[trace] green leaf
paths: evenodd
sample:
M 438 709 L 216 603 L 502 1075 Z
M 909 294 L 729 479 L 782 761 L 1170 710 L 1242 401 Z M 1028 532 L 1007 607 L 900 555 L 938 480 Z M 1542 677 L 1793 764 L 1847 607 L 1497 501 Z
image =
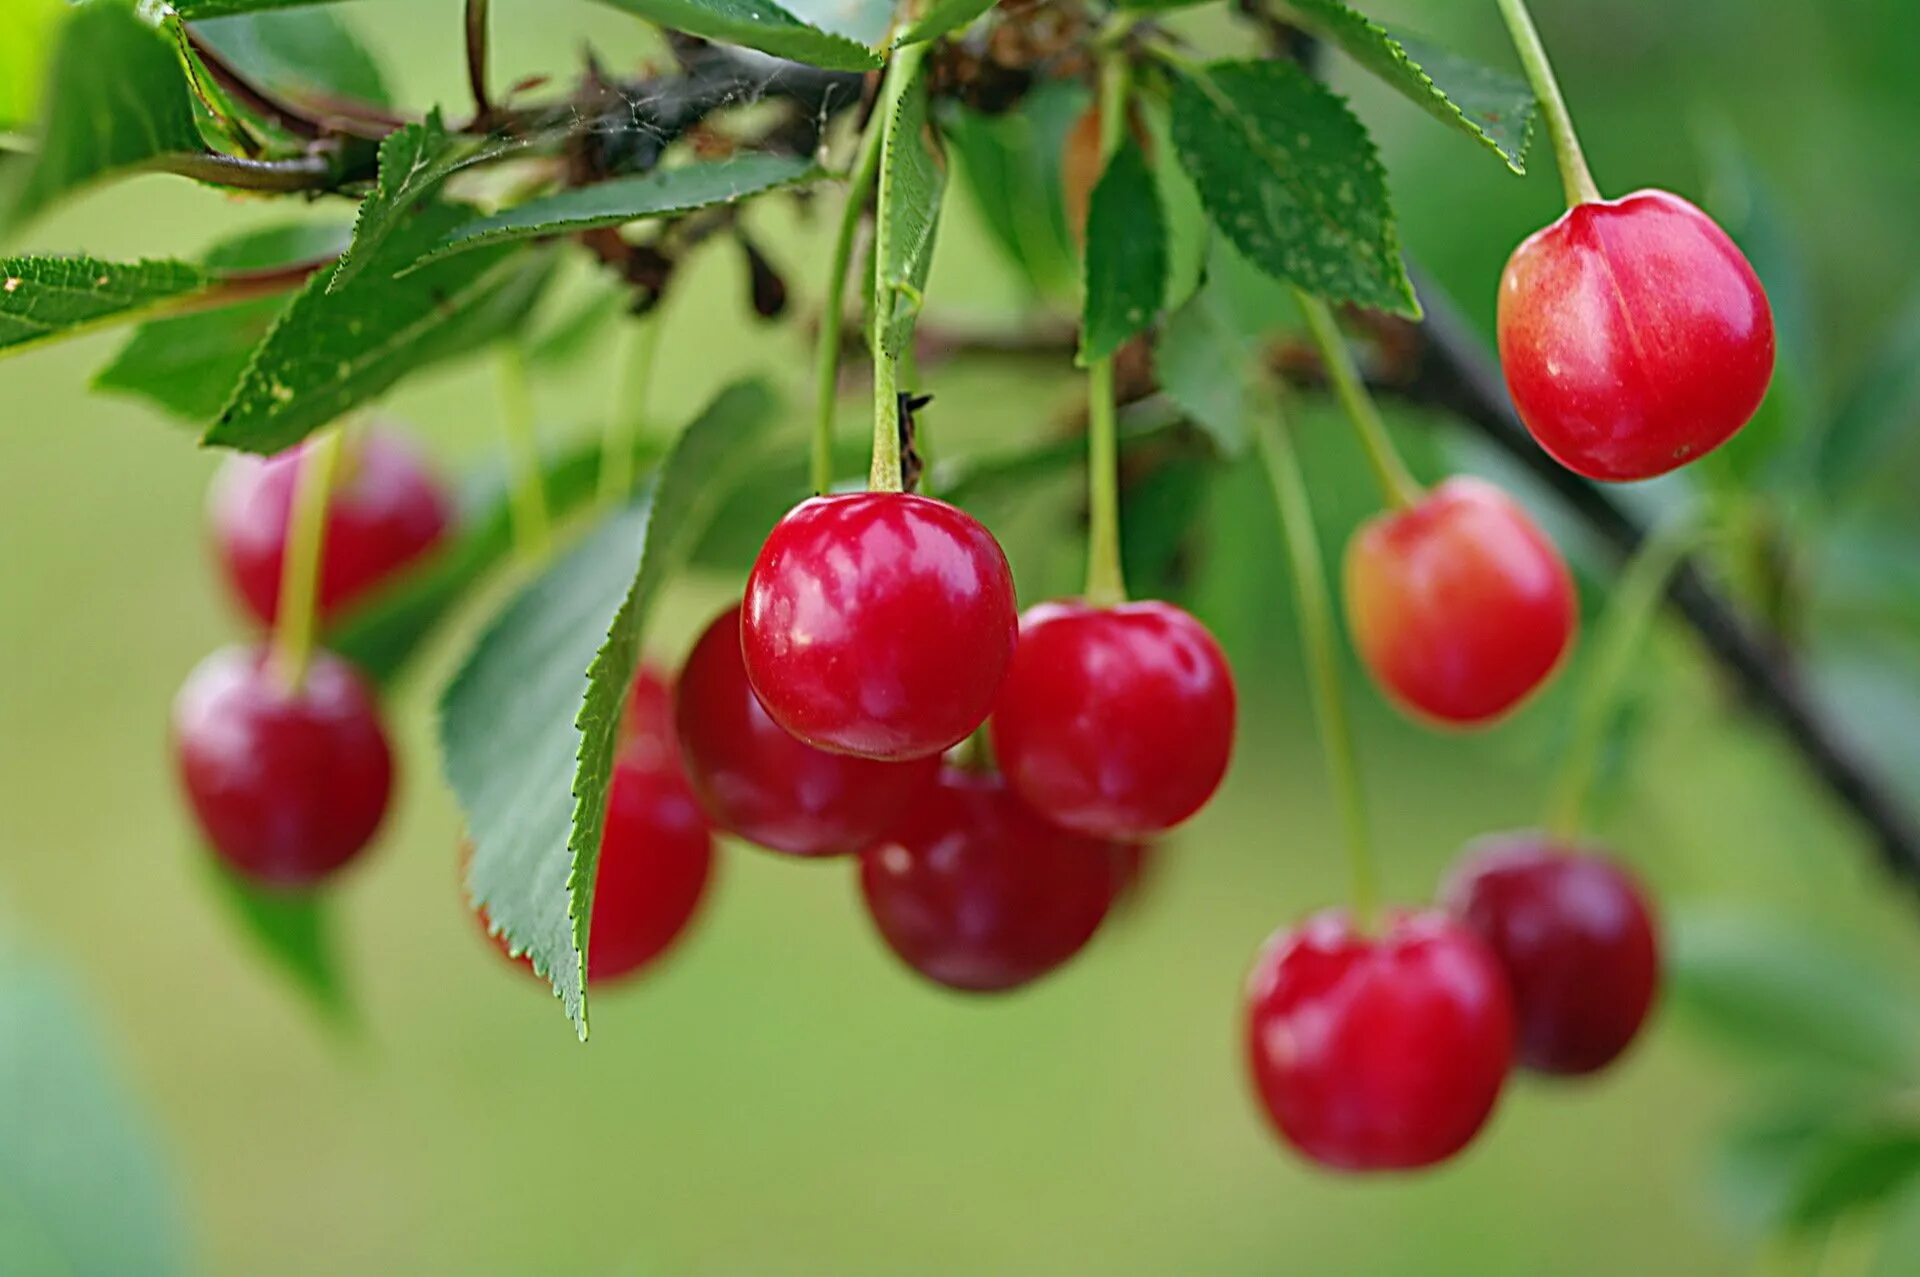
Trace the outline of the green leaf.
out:
M 11 0 L 7 8 L 6 39 L 0 42 L 0 130 L 15 129 L 31 123 L 41 104 L 42 76 L 51 55 L 59 18 L 68 11 L 64 0 Z
M 1365 129 L 1341 100 L 1295 65 L 1283 62 L 1213 63 L 1194 76 L 1173 76 L 1172 129 L 1175 144 L 1214 223 L 1258 268 L 1334 302 L 1350 302 L 1414 318 L 1420 311 L 1403 263 L 1380 162 Z
M 1067 134 L 1086 105 L 1086 91 L 1078 83 L 1052 82 L 1039 86 L 1011 111 L 991 116 L 943 102 L 942 129 L 957 157 L 964 184 L 990 235 L 1037 295 L 1064 293 L 1074 280 L 1077 253 L 1066 224 L 1061 187 L 1060 162 Z
M 566 234 L 734 202 L 747 197 L 824 176 L 824 171 L 808 158 L 755 154 L 616 179 L 539 198 L 452 228 L 425 254 L 427 262 L 489 244 Z
M 830 69 L 857 71 L 875 69 L 883 63 L 879 54 L 863 43 L 808 25 L 771 0 L 601 0 L 606 4 L 633 14 L 662 27 L 713 40 L 742 45 L 781 57 Z
M 378 62 L 340 17 L 328 8 L 318 7 L 244 14 L 198 22 L 193 30 L 205 43 L 254 82 L 294 103 L 320 98 L 341 98 L 382 105 L 391 103 L 391 96 Z
M 343 1026 L 353 1014 L 333 932 L 332 900 L 321 891 L 278 892 L 262 889 L 229 870 L 209 852 L 204 857 L 215 880 L 216 891 L 240 928 L 327 1020 Z
M 945 182 L 944 164 L 932 147 L 927 115 L 928 103 L 924 65 L 918 65 L 901 89 L 893 119 L 889 122 L 880 160 L 878 206 L 888 213 L 875 232 L 876 284 L 884 284 L 885 296 L 874 299 L 875 332 L 879 346 L 890 357 L 898 358 L 911 340 L 931 264 Z
M 910 24 L 894 41 L 895 47 L 932 40 L 969 25 L 994 6 L 995 0 L 936 0 L 922 15 Z
M 315 275 L 289 305 L 252 358 L 230 401 L 204 439 L 207 444 L 265 453 L 278 452 L 429 364 L 478 351 L 522 323 L 551 271 L 551 256 L 510 246 L 481 251 L 394 278 L 393 270 L 416 259 L 449 229 L 470 216 L 470 209 L 431 204 L 403 225 L 369 259 L 367 269 L 338 291 L 329 291 L 326 275 Z
M 1176 154 L 1167 112 L 1161 102 L 1143 98 L 1137 103 L 1148 133 L 1150 155 L 1154 157 L 1153 175 L 1166 228 L 1168 262 L 1167 309 L 1183 305 L 1198 290 L 1204 275 L 1211 237 L 1208 217 L 1190 178 L 1173 158 Z
M 381 140 L 375 189 L 364 199 L 356 221 L 352 245 L 333 271 L 325 289 L 336 293 L 347 285 L 416 209 L 437 194 L 447 179 L 472 157 L 472 146 L 448 134 L 438 108 L 433 109 L 423 122 L 404 126 Z M 394 270 L 408 263 L 395 260 Z
M 549 978 L 582 1038 L 587 1029 L 584 953 L 616 725 L 638 657 L 639 635 L 662 583 L 684 562 L 724 494 L 756 461 L 754 444 L 775 416 L 771 393 L 752 382 L 727 391 L 681 435 L 648 499 L 614 517 L 521 592 L 484 633 L 442 696 L 440 732 L 444 770 L 465 813 L 475 849 L 469 875 L 471 893 L 516 950 L 528 952 L 535 970 Z
M 1087 223 L 1086 276 L 1080 355 L 1083 363 L 1105 358 L 1154 321 L 1167 293 L 1169 272 L 1166 223 L 1155 181 L 1141 150 L 1131 138 L 1125 138 L 1110 159 L 1091 196 Z
M 142 167 L 163 156 L 201 153 L 205 149 L 195 122 L 185 74 L 170 39 L 141 17 L 130 0 L 93 0 L 74 9 L 66 20 L 49 76 L 49 100 L 44 112 L 45 130 L 37 155 L 6 217 L 12 227 L 26 222 L 69 193 L 115 173 Z
M 1874 350 L 1860 374 L 1842 396 L 1839 407 L 1824 429 L 1816 467 L 1819 489 L 1832 500 L 1842 501 L 1865 483 L 1893 448 L 1911 441 L 1916 425 L 1920 425 L 1920 294 L 1916 295 Z
M 208 286 L 212 282 L 208 274 L 192 264 L 175 261 L 109 263 L 82 257 L 16 257 L 0 259 L 0 352 L 12 353 L 29 346 L 73 336 L 103 325 L 124 322 L 173 303 Z
M 1271 410 L 1270 393 L 1264 386 L 1265 371 L 1260 365 L 1262 340 L 1292 313 L 1290 306 L 1283 307 L 1284 289 L 1273 285 L 1223 240 L 1216 240 L 1211 248 L 1205 284 L 1163 325 L 1154 350 L 1155 369 L 1162 391 L 1230 457 L 1244 449 L 1257 413 Z
M 1357 62 L 1439 120 L 1479 141 L 1501 158 L 1514 173 L 1524 173 L 1526 151 L 1537 103 L 1525 81 L 1517 76 L 1485 66 L 1408 37 L 1396 35 L 1338 0 L 1282 0 L 1281 6 L 1309 30 L 1333 42 Z
M 1827 1226 L 1849 1213 L 1877 1208 L 1920 1180 L 1920 1128 L 1898 1120 L 1894 1123 L 1838 1132 L 1821 1141 L 1802 1170 L 1789 1201 L 1786 1223 L 1804 1231 Z

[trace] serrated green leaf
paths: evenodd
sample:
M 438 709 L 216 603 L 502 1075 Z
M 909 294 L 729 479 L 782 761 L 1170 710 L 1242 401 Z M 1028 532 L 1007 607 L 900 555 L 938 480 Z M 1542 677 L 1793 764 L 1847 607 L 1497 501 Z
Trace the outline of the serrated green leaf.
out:
M 810 26 L 771 0 L 600 0 L 604 3 L 666 28 L 718 41 L 742 45 L 781 57 L 829 69 L 858 71 L 878 68 L 883 62 L 877 51 L 857 41 Z
M 428 262 L 486 245 L 571 233 L 719 205 L 824 176 L 824 172 L 811 159 L 767 154 L 754 154 L 616 179 L 533 200 L 452 228 L 424 256 Z
M 1142 151 L 1131 138 L 1125 138 L 1110 159 L 1090 198 L 1086 237 L 1085 284 L 1080 354 L 1083 363 L 1105 358 L 1154 321 L 1167 293 L 1169 268 L 1165 220 L 1157 188 Z
M 188 263 L 163 260 L 113 264 L 83 257 L 15 257 L 0 259 L 0 352 L 14 353 L 29 346 L 73 336 L 103 325 L 131 320 L 204 289 L 212 280 L 206 272 Z
M 774 419 L 774 399 L 764 387 L 750 382 L 727 391 L 682 434 L 646 499 L 614 517 L 522 591 L 482 636 L 442 696 L 440 730 L 443 767 L 467 818 L 475 850 L 468 875 L 471 892 L 496 927 L 548 978 L 583 1038 L 588 1024 L 584 973 L 593 885 L 617 723 L 638 656 L 639 635 L 662 583 L 683 563 L 729 486 L 754 464 L 758 437 Z
M 337 291 L 329 291 L 326 275 L 315 275 L 289 305 L 252 358 L 229 403 L 204 439 L 207 444 L 265 453 L 278 452 L 429 364 L 478 351 L 522 323 L 551 271 L 552 257 L 517 245 L 483 250 L 395 278 L 392 271 L 414 261 L 449 229 L 472 215 L 469 209 L 431 204 L 401 226 L 374 254 L 365 271 Z
M 932 40 L 969 25 L 994 6 L 995 0 L 937 0 L 895 38 L 894 45 L 899 46 Z
M 1381 167 L 1369 135 L 1344 102 L 1295 65 L 1278 61 L 1216 63 L 1173 78 L 1171 126 L 1174 142 L 1215 225 L 1260 269 L 1334 302 L 1351 302 L 1414 318 L 1420 313 L 1403 261 Z
M 361 204 L 351 245 L 336 267 L 326 285 L 327 292 L 337 292 L 348 285 L 423 201 L 430 200 L 471 155 L 470 146 L 449 134 L 437 107 L 420 123 L 409 124 L 388 135 L 380 144 L 376 186 Z M 408 264 L 397 259 L 393 264 L 395 270 Z
M 1078 83 L 1054 82 L 1040 85 L 1011 111 L 993 116 L 943 103 L 942 130 L 957 157 L 965 188 L 994 240 L 1036 293 L 1043 295 L 1065 292 L 1074 282 L 1076 251 L 1065 220 L 1061 188 L 1060 161 L 1067 134 L 1085 107 L 1087 94 Z
M 351 1003 L 334 936 L 332 902 L 325 893 L 313 890 L 284 892 L 261 889 L 229 870 L 210 853 L 205 854 L 216 892 L 239 927 L 257 947 L 329 1021 L 342 1026 L 351 1018 Z
M 224 59 L 256 83 L 292 102 L 320 98 L 341 98 L 384 105 L 392 100 L 378 61 L 337 14 L 323 6 L 280 11 L 266 11 L 205 20 L 195 24 L 195 33 Z
M 911 340 L 931 264 L 945 182 L 944 165 L 932 147 L 928 125 L 928 99 L 923 65 L 916 64 L 908 81 L 901 86 L 894 113 L 887 125 L 880 161 L 878 206 L 888 211 L 874 231 L 875 284 L 884 295 L 874 298 L 873 312 L 876 343 L 890 357 L 898 358 Z

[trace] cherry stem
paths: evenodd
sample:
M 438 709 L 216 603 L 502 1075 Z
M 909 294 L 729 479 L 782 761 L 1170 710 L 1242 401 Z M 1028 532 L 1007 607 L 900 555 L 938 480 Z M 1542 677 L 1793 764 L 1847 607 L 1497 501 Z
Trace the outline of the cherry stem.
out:
M 536 561 L 546 558 L 551 542 L 551 523 L 540 463 L 533 402 L 528 384 L 524 355 L 518 346 L 506 341 L 499 347 L 498 368 L 502 407 L 502 428 L 511 482 L 510 499 L 515 546 L 523 558 Z
M 873 360 L 873 435 L 869 490 L 895 493 L 903 490 L 897 384 L 897 360 L 885 351 L 883 333 L 896 305 L 897 286 L 888 278 L 887 265 L 891 252 L 892 231 L 890 224 L 892 195 L 889 182 L 877 181 L 874 248 L 874 282 L 871 313 L 868 320 Z M 891 158 L 902 141 L 897 128 L 900 104 L 924 60 L 928 46 L 924 41 L 898 50 L 887 67 L 874 122 L 868 126 L 881 128 L 879 172 L 892 170 Z M 906 145 L 922 145 L 920 138 L 907 138 Z
M 1602 199 L 1593 178 L 1549 58 L 1525 0 L 1497 0 L 1515 48 L 1544 115 L 1569 207 Z
M 1596 632 L 1592 657 L 1575 712 L 1574 733 L 1552 788 L 1545 825 L 1550 835 L 1569 841 L 1582 832 L 1586 807 L 1610 724 L 1614 721 L 1621 690 L 1644 637 L 1665 596 L 1668 580 L 1711 529 L 1698 518 L 1683 517 L 1646 537 L 1622 572 Z
M 1322 359 L 1327 376 L 1344 411 L 1356 431 L 1384 497 L 1391 507 L 1405 508 L 1418 502 L 1424 493 L 1396 449 L 1359 372 L 1330 308 L 1322 299 L 1296 288 L 1294 293 Z
M 604 505 L 614 506 L 624 501 L 632 491 L 635 471 L 634 455 L 646 422 L 646 397 L 651 381 L 660 325 L 656 313 L 630 317 L 626 325 L 624 361 L 617 394 L 610 409 L 602 441 L 598 494 Z
M 477 130 L 489 127 L 495 113 L 488 89 L 489 39 L 489 0 L 466 0 L 464 26 L 466 65 L 470 91 L 475 105 L 475 114 L 470 128 Z
M 885 119 L 876 112 L 860 138 L 858 150 L 848 178 L 846 196 L 829 263 L 826 292 L 822 306 L 816 362 L 816 396 L 810 456 L 810 484 L 816 496 L 828 492 L 833 480 L 833 447 L 839 371 L 844 328 L 845 291 L 851 257 L 860 222 L 878 170 Z
M 1091 361 L 1088 368 L 1088 485 L 1089 505 L 1088 560 L 1084 597 L 1091 605 L 1108 608 L 1127 601 L 1120 537 L 1117 426 L 1113 359 L 1111 355 Z M 1124 53 L 1109 49 L 1101 60 L 1099 101 L 1102 168 L 1122 145 L 1130 88 L 1130 70 Z
M 315 641 L 318 612 L 318 593 L 324 553 L 326 519 L 341 446 L 340 429 L 332 428 L 317 434 L 300 454 L 285 543 L 274 632 L 273 660 L 278 677 L 288 692 L 298 694 L 303 687 Z
M 1306 655 L 1318 730 L 1328 774 L 1341 806 L 1350 879 L 1350 900 L 1355 926 L 1370 928 L 1377 908 L 1377 883 L 1366 804 L 1343 689 L 1331 599 L 1307 486 L 1278 402 L 1255 414 L 1255 441 L 1263 459 L 1276 502 L 1291 562 L 1302 644 Z

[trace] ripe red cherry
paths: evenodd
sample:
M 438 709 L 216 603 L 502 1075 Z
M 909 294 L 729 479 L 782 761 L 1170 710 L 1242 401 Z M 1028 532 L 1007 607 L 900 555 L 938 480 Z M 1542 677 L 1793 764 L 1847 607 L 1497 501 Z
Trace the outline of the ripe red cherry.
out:
M 663 673 L 651 665 L 643 665 L 636 671 L 620 724 L 619 739 L 623 748 L 635 740 L 648 740 L 656 743 L 666 750 L 677 754 L 673 710 L 674 690 Z
M 1458 1152 L 1476 1135 L 1491 1112 L 1512 1062 L 1514 1019 L 1506 978 L 1493 954 L 1477 936 L 1439 912 L 1395 914 L 1379 938 L 1361 935 L 1339 911 L 1315 915 L 1296 930 L 1276 932 L 1257 960 L 1248 985 L 1247 1041 L 1253 1077 L 1262 1104 L 1279 1133 L 1300 1152 L 1323 1165 L 1347 1171 L 1409 1170 L 1439 1162 Z
M 1235 685 L 1226 658 L 1208 630 L 1187 612 L 1164 602 L 1143 602 L 1102 609 L 1076 600 L 1034 606 L 1021 619 L 1019 641 L 991 721 L 995 756 L 1011 787 L 1031 806 L 1054 823 L 1098 836 L 1125 838 L 1166 830 L 1190 817 L 1213 795 L 1225 772 L 1231 751 L 1235 716 Z
M 1541 446 L 1568 468 L 1596 480 L 1636 480 L 1663 474 L 1718 447 L 1747 423 L 1764 399 L 1774 365 L 1774 328 L 1768 299 L 1750 264 L 1726 234 L 1696 206 L 1668 192 L 1642 191 L 1618 200 L 1581 203 L 1521 244 L 1504 269 L 1496 324 L 1501 361 L 1516 409 Z
M 213 652 L 192 672 L 173 703 L 172 729 L 180 777 L 200 825 L 214 850 L 245 878 L 272 887 L 308 887 L 353 859 L 372 839 L 389 804 L 393 763 L 374 697 L 350 665 L 329 653 L 315 652 L 300 691 L 290 691 L 274 668 L 266 647 L 231 648 Z
M 1616 1059 L 1634 1039 L 1656 995 L 1660 963 L 1652 916 L 1642 889 L 1621 866 L 1604 857 L 1567 848 L 1538 833 L 1521 833 L 1487 840 L 1470 848 L 1443 891 L 1445 906 L 1486 941 L 1504 966 L 1512 988 L 1518 1024 L 1520 1063 L 1543 1073 L 1574 1075 L 1594 1072 Z
M 1113 845 L 1048 824 L 1019 801 L 998 776 L 946 767 L 893 831 L 861 853 L 861 884 L 867 907 L 885 941 L 906 964 L 932 981 L 965 992 L 998 992 L 1027 984 L 1064 963 L 1089 941 L 1106 915 L 1119 879 Z
M 1390 696 L 1407 709 L 1445 724 L 1481 724 L 1511 710 L 1550 675 L 1567 649 L 1577 624 L 1577 601 L 1571 577 L 1559 553 L 1524 511 L 1498 488 L 1473 478 L 1457 477 L 1438 486 L 1410 508 L 1381 515 L 1361 527 L 1349 545 L 1344 569 L 1349 623 L 1363 661 Z
M 408 443 L 393 433 L 369 431 L 343 449 L 326 519 L 318 602 L 322 619 L 332 618 L 439 544 L 454 518 L 450 498 Z M 211 493 L 210 512 L 216 546 L 235 594 L 257 620 L 270 625 L 277 613 L 282 563 L 296 481 L 305 447 L 299 446 L 268 458 L 235 454 L 217 473 Z
M 786 730 L 822 750 L 897 761 L 936 754 L 968 736 L 990 712 L 1015 643 L 1017 622 L 1011 573 L 1001 547 L 981 524 L 954 506 L 911 494 L 874 492 L 811 499 L 794 508 L 772 531 L 753 566 L 743 603 L 742 648 L 748 677 L 769 715 Z
M 687 773 L 706 813 L 719 825 L 768 849 L 800 856 L 823 856 L 856 852 L 893 825 L 916 795 L 930 786 L 941 765 L 937 755 L 899 763 L 824 752 L 790 735 L 766 714 L 747 679 L 740 644 L 740 612 L 737 606 L 717 617 L 697 643 L 680 675 L 675 717 Z

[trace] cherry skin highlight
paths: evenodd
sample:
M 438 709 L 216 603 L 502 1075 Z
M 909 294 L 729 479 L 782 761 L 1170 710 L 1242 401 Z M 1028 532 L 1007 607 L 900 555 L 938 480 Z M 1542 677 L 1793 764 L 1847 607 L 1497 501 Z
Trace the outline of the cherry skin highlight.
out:
M 369 843 L 387 811 L 392 784 L 392 757 L 373 693 L 348 663 L 326 652 L 315 652 L 300 691 L 287 689 L 264 647 L 231 647 L 212 653 L 192 672 L 173 703 L 172 731 L 179 775 L 201 829 L 216 852 L 245 879 L 270 887 L 297 888 L 315 885 L 355 858 Z
M 1581 203 L 1521 244 L 1505 268 L 1498 297 L 1498 346 L 1507 384 L 1520 416 L 1541 446 L 1567 467 L 1590 478 L 1613 481 L 1644 479 L 1666 473 L 1719 447 L 1751 419 L 1766 394 L 1774 366 L 1774 328 L 1768 299 L 1748 261 L 1719 226 L 1693 204 L 1670 193 L 1648 190 L 1616 200 Z
M 889 762 L 818 750 L 789 734 L 768 716 L 748 681 L 741 651 L 739 607 L 718 616 L 694 647 L 680 675 L 675 714 L 681 751 L 694 790 L 714 823 L 766 848 L 796 856 L 813 857 L 856 852 L 892 826 L 916 797 L 931 785 L 941 765 L 937 755 L 903 762 Z
M 991 722 L 995 757 L 1009 784 L 1025 802 L 1054 823 L 1099 836 L 1124 838 L 1164 831 L 1187 819 L 1209 800 L 1224 776 L 1231 752 L 1235 718 L 1235 684 L 1224 654 L 1207 629 L 1187 612 L 1161 601 L 1102 608 L 1065 600 L 1029 609 Z
M 958 508 L 923 496 L 872 492 L 810 499 L 796 507 L 771 532 L 751 572 L 743 604 L 741 641 L 747 674 L 767 713 L 788 732 L 823 750 L 899 762 L 938 753 L 970 735 L 991 711 L 1014 646 L 1017 628 L 1012 575 L 1000 546 L 982 525 Z
M 1123 878 L 1113 844 L 1053 826 L 1022 804 L 997 775 L 946 767 L 890 834 L 862 851 L 860 881 L 866 905 L 883 939 L 903 962 L 931 981 L 966 992 L 999 992 L 1025 985 L 1052 971 L 1077 953 L 1097 931 Z
M 1548 1074 L 1577 1075 L 1595 1072 L 1616 1060 L 1636 1037 L 1654 1000 L 1660 977 L 1660 961 L 1653 917 L 1644 891 L 1628 872 L 1609 858 L 1561 846 L 1541 833 L 1521 833 L 1485 840 L 1469 849 L 1442 892 L 1446 908 L 1487 942 L 1505 969 L 1513 991 L 1519 1034 L 1518 1059 L 1523 1066 Z
M 1549 677 L 1568 648 L 1579 619 L 1573 581 L 1559 553 L 1521 507 L 1492 484 L 1459 476 L 1436 487 L 1412 507 L 1378 516 L 1360 528 L 1348 546 L 1345 563 L 1345 593 L 1350 628 L 1363 662 L 1392 699 L 1415 714 L 1452 726 L 1480 725 L 1509 712 Z
M 370 431 L 343 447 L 325 523 L 318 605 L 322 621 L 335 617 L 439 545 L 455 517 L 450 497 L 404 438 L 390 432 Z M 210 515 L 216 548 L 234 593 L 254 619 L 270 626 L 277 614 L 282 564 L 298 473 L 306 450 L 303 444 L 269 458 L 236 454 L 217 473 L 210 495 Z
M 1247 1044 L 1257 1095 L 1280 1136 L 1307 1157 L 1330 1168 L 1348 1171 L 1410 1170 L 1443 1161 L 1465 1148 L 1489 1117 L 1511 1066 L 1516 1029 L 1506 978 L 1491 950 L 1473 933 L 1437 911 L 1394 914 L 1379 938 L 1359 934 L 1341 912 L 1319 913 L 1294 930 L 1277 932 L 1257 959 L 1247 990 Z

